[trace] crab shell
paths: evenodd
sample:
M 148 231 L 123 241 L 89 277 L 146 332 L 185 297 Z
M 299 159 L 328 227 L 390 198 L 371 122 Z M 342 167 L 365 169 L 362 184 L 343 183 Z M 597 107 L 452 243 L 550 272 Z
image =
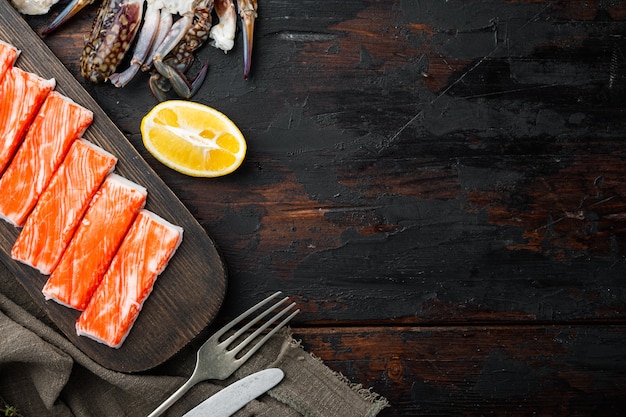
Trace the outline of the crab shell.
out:
M 104 82 L 113 73 L 128 51 L 137 33 L 143 19 L 143 0 L 126 1 L 122 0 L 104 0 L 99 9 L 97 17 L 94 21 L 91 34 L 86 42 L 81 59 L 81 73 L 89 82 Z

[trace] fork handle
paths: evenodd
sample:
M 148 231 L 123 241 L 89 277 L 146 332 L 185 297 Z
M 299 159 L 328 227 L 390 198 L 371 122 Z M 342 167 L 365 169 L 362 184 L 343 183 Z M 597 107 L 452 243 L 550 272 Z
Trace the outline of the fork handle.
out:
M 151 413 L 147 417 L 155 417 L 159 416 L 164 412 L 179 399 L 192 387 L 198 382 L 193 376 L 184 383 L 184 384 L 162 403 Z

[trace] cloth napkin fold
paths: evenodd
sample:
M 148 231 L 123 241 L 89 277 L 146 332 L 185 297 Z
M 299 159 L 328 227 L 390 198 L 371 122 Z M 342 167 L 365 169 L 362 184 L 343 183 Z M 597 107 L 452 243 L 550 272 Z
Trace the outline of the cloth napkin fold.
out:
M 195 345 L 186 348 L 165 364 L 153 371 L 141 374 L 125 374 L 105 369 L 84 354 L 72 344 L 48 322 L 44 312 L 36 306 L 4 265 L 0 263 L 0 411 L 5 403 L 15 407 L 23 417 L 37 417 L 58 416 L 63 417 L 146 416 L 186 380 L 195 366 Z M 164 416 L 180 416 L 220 389 L 237 379 L 266 367 L 280 367 L 285 373 L 285 379 L 276 387 L 238 412 L 237 417 L 265 416 L 280 417 L 312 416 L 319 417 L 350 417 L 375 416 L 388 405 L 386 399 L 358 385 L 350 384 L 302 348 L 288 331 L 282 331 L 270 339 L 265 346 L 228 380 L 204 382 L 193 388 L 166 412 Z

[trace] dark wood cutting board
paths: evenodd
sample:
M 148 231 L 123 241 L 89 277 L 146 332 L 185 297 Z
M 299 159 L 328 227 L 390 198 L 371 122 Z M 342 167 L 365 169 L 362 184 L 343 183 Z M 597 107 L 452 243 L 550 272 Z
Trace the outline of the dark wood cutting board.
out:
M 125 372 L 137 372 L 152 368 L 171 357 L 212 322 L 221 306 L 226 292 L 226 267 L 213 241 L 181 202 L 154 172 L 99 106 L 6 0 L 0 0 L 0 39 L 17 46 L 22 52 L 15 66 L 47 78 L 55 78 L 57 82 L 56 90 L 94 112 L 94 122 L 83 136 L 118 157 L 117 173 L 146 187 L 148 191 L 147 209 L 184 228 L 183 242 L 167 268 L 159 277 L 134 326 L 123 345 L 117 350 L 75 334 L 75 324 L 78 312 L 44 299 L 41 290 L 47 278 L 36 270 L 12 260 L 9 254 L 20 229 L 0 220 L 0 244 L 2 260 L 20 281 L 36 302 L 43 307 L 51 319 L 75 345 L 94 360 L 109 369 Z

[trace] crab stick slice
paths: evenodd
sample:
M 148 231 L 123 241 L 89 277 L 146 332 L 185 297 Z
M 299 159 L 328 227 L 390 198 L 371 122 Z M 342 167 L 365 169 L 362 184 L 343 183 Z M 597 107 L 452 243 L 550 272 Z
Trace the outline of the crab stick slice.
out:
M 147 189 L 116 174 L 112 173 L 106 179 L 94 197 L 60 261 L 45 285 L 42 292 L 47 299 L 52 299 L 64 305 L 83 311 L 101 280 L 121 242 L 139 211 L 144 206 L 147 195 Z
M 20 51 L 14 46 L 5 42 L 0 40 L 0 79 L 4 78 L 4 75 L 15 63 L 20 53 Z
M 78 335 L 86 336 L 117 349 L 124 341 L 136 319 L 158 276 L 165 268 L 181 242 L 183 229 L 168 222 L 150 211 L 142 209 L 139 213 L 113 259 L 110 266 L 86 308 L 78 318 L 76 325 Z
M 4 195 L 0 202 L 0 217 L 17 226 L 22 226 L 45 188 L 65 156 L 71 145 L 87 128 L 93 121 L 93 112 L 79 105 L 69 98 L 55 91 L 49 94 L 29 129 L 23 142 L 5 173 L 0 180 L 0 194 Z
M 57 264 L 80 222 L 91 200 L 106 177 L 113 169 L 117 161 L 116 157 L 84 139 L 74 141 L 66 157 L 59 167 L 27 220 L 12 249 L 11 254 L 13 258 L 37 269 L 44 274 L 50 274 Z
M 32 73 L 26 72 L 16 67 L 12 67 L 7 70 L 5 75 L 0 82 L 0 139 L 0 176 L 4 172 L 22 141 L 32 121 L 43 102 L 56 85 L 55 80 L 42 78 Z

